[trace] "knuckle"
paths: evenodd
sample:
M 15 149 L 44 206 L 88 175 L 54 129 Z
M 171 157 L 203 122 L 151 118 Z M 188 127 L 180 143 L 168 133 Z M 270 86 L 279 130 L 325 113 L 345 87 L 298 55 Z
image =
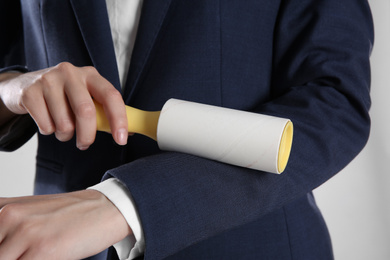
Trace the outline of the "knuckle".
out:
M 0 211 L 0 223 L 7 225 L 18 222 L 19 221 L 22 214 L 21 215 L 21 210 L 19 206 L 15 204 L 8 204 L 4 206 L 3 206 Z
M 74 112 L 76 116 L 85 119 L 89 119 L 94 117 L 96 112 L 95 113 L 95 108 L 92 102 L 84 102 L 77 105 L 76 104 L 75 110 Z
M 72 70 L 74 67 L 71 63 L 67 62 L 62 62 L 58 64 L 54 67 L 61 72 L 65 72 L 66 73 Z
M 53 79 L 53 74 L 55 74 L 51 71 L 48 72 L 41 75 L 39 76 L 41 77 L 37 78 L 36 83 L 43 85 L 41 86 L 50 87 L 51 85 L 51 83 Z
M 98 72 L 96 68 L 92 66 L 87 66 L 83 67 L 83 68 L 87 74 L 97 74 Z
M 55 127 L 49 122 L 43 122 L 45 123 L 40 122 L 38 123 L 37 123 L 41 134 L 45 135 L 49 135 L 55 132 Z
M 62 127 L 57 127 L 55 133 L 56 138 L 60 141 L 64 142 L 68 141 L 73 137 L 75 128 L 73 127 L 75 126 L 69 127 L 68 126 L 61 128 Z
M 74 124 L 72 120 L 63 118 L 64 119 L 60 119 L 56 124 L 56 132 L 60 134 L 68 134 L 73 133 L 74 129 L 75 129 Z
M 113 88 L 112 89 L 111 87 L 107 89 L 105 95 L 107 98 L 107 99 L 120 100 L 122 99 L 122 95 L 121 94 L 117 89 Z
M 37 87 L 41 87 L 42 89 L 51 88 L 52 88 L 55 83 L 56 83 L 58 78 L 60 78 L 60 74 L 58 70 L 55 68 L 51 68 L 51 69 L 45 72 L 38 76 L 37 77 L 34 82 L 34 85 Z

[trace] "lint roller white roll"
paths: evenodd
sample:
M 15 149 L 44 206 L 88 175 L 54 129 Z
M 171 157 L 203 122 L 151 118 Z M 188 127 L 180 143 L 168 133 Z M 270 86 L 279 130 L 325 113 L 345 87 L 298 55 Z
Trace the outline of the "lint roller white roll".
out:
M 175 99 L 170 99 L 164 105 L 161 112 L 147 112 L 128 107 L 127 111 L 129 126 L 129 132 L 140 133 L 156 140 L 161 150 L 182 152 L 242 167 L 279 174 L 284 171 L 287 164 L 292 144 L 293 130 L 293 123 L 288 119 L 208 105 Z M 109 132 L 109 125 L 102 109 L 97 105 L 98 130 Z

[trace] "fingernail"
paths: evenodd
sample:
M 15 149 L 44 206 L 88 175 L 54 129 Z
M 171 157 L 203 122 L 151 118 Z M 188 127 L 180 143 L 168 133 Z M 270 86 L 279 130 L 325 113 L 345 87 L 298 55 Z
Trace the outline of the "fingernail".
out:
M 118 144 L 122 145 L 126 145 L 127 143 L 128 133 L 126 129 L 124 128 L 119 128 L 117 132 L 117 136 Z

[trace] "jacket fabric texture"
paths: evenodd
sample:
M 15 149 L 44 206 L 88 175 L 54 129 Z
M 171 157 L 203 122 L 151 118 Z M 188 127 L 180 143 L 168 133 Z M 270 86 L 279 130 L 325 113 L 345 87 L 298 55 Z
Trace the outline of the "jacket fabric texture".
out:
M 145 259 L 333 259 L 331 243 L 327 228 L 311 192 L 346 166 L 363 148 L 369 136 L 370 74 L 369 57 L 373 42 L 372 20 L 367 0 L 144 0 L 139 27 L 126 85 L 122 93 L 126 104 L 144 110 L 160 110 L 167 99 L 174 98 L 282 117 L 291 119 L 294 124 L 294 137 L 290 160 L 284 173 L 277 175 L 233 166 L 181 153 L 160 151 L 155 142 L 141 135 L 129 137 L 128 146 L 122 147 L 116 145 L 109 134 L 98 133 L 94 144 L 86 151 L 77 150 L 74 139 L 65 143 L 57 141 L 54 136 L 39 136 L 35 190 L 35 194 L 67 192 L 84 189 L 110 177 L 116 177 L 127 186 L 133 197 L 139 212 L 146 239 Z M 3 36 L 0 42 L 0 67 L 3 71 L 13 69 L 33 71 L 53 66 L 65 61 L 78 66 L 93 66 L 121 92 L 106 7 L 103 0 L 9 0 L 0 2 L 0 32 Z M 34 123 L 11 122 L 13 126 L 22 125 L 26 131 L 9 131 L 0 140 L 1 150 L 16 150 L 34 131 Z M 106 252 L 90 259 L 104 259 Z

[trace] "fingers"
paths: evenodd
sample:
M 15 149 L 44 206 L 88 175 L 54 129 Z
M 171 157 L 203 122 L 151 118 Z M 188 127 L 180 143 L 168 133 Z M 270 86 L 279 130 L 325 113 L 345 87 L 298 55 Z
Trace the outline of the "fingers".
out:
M 96 99 L 103 107 L 110 124 L 114 140 L 120 145 L 125 145 L 127 142 L 127 120 L 125 106 L 121 95 L 119 91 L 115 89 L 113 85 L 100 75 L 94 67 L 87 67 L 77 68 L 68 63 L 59 64 L 59 68 L 68 76 L 64 90 L 72 112 L 73 111 L 77 140 L 77 147 L 82 150 L 87 149 L 94 141 L 96 133 L 96 113 L 92 98 Z
M 29 75 L 22 76 L 21 82 L 25 82 L 26 86 L 22 86 L 21 104 L 27 111 L 35 121 L 41 134 L 46 135 L 55 133 L 58 140 L 62 141 L 66 141 L 72 138 L 74 131 L 74 125 L 71 111 L 70 111 L 64 91 L 66 79 L 66 75 L 61 71 L 60 66 L 56 66 L 56 67 L 34 72 Z
M 29 88 L 24 89 L 22 99 L 22 103 L 25 108 L 34 120 L 38 127 L 41 134 L 46 135 L 52 134 L 55 130 L 55 126 L 46 104 L 45 100 L 43 96 L 42 89 L 39 83 L 35 83 Z
M 81 150 L 85 150 L 94 142 L 96 133 L 96 114 L 91 95 L 87 89 L 85 77 L 89 76 L 81 72 L 81 68 L 76 67 L 69 63 L 62 63 L 56 66 L 56 70 L 62 75 L 57 78 L 66 77 L 62 80 L 63 88 L 63 93 L 60 93 L 64 99 L 56 98 L 51 98 L 51 100 L 60 100 L 61 104 L 61 111 L 59 111 L 63 116 L 59 121 L 65 126 L 63 134 L 64 138 L 71 136 L 70 130 L 76 130 L 76 146 Z
M 101 77 L 89 77 L 87 81 L 87 86 L 89 91 L 96 101 L 102 105 L 104 109 L 106 115 L 110 124 L 111 131 L 114 139 L 118 144 L 123 145 L 127 144 L 128 132 L 128 125 L 125 106 L 121 95 L 105 78 Z
M 95 107 L 92 100 L 93 98 L 102 105 L 109 121 L 114 140 L 121 145 L 126 145 L 128 136 L 127 129 L 127 120 L 125 106 L 123 100 L 119 91 L 118 91 L 92 67 L 76 67 L 69 63 L 64 62 L 54 67 L 32 73 L 26 76 L 20 80 L 21 90 L 21 100 L 22 106 L 32 117 L 35 121 L 41 133 L 47 135 L 54 133 L 57 139 L 61 141 L 67 141 L 71 139 L 76 131 L 76 145 L 81 150 L 85 150 L 94 142 L 96 134 L 96 116 Z
M 87 89 L 80 89 L 79 91 L 75 91 L 72 89 L 76 88 L 76 85 L 71 85 L 67 90 L 67 94 L 69 101 L 70 106 L 73 112 L 75 120 L 75 125 L 77 137 L 77 147 L 81 150 L 86 150 L 94 141 L 96 133 L 96 113 L 94 105 L 91 97 Z
M 74 121 L 74 117 L 67 99 L 65 95 L 62 91 L 55 89 L 55 86 L 50 88 L 45 88 L 44 95 L 45 100 L 46 104 L 54 125 L 55 133 L 56 138 L 61 141 L 67 141 L 71 139 L 74 133 L 75 127 Z M 58 84 L 52 84 L 55 85 L 60 85 Z

